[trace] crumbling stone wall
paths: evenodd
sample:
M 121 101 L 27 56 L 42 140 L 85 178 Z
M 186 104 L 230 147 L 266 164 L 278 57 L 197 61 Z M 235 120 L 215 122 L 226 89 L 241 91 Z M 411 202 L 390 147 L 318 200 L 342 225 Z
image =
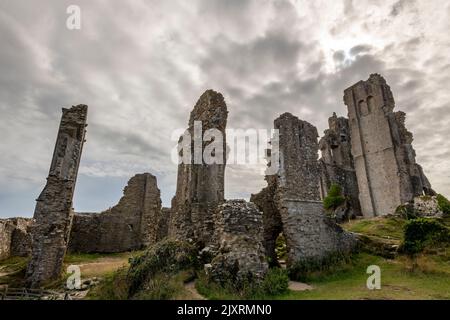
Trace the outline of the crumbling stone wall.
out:
M 11 255 L 11 244 L 12 234 L 14 230 L 14 228 L 12 224 L 11 224 L 9 220 L 0 220 L 0 260 L 8 259 Z
M 0 260 L 3 260 L 12 257 L 16 256 L 25 257 L 29 255 L 31 251 L 31 236 L 29 232 L 30 227 L 32 223 L 32 219 L 24 218 L 10 218 L 8 219 L 0 219 Z
M 338 184 L 342 189 L 344 195 L 348 200 L 345 204 L 344 213 L 346 217 L 353 217 L 357 215 L 361 215 L 361 210 L 359 202 L 359 192 L 357 179 L 351 149 L 351 139 L 348 119 L 343 117 L 338 117 L 335 113 L 328 119 L 329 129 L 325 130 L 324 135 L 319 142 L 319 147 L 322 156 L 319 162 L 321 169 L 320 187 L 322 199 L 326 197 L 332 184 Z
M 266 176 L 265 179 L 269 185 L 256 194 L 252 194 L 250 200 L 263 214 L 262 220 L 263 220 L 263 242 L 267 256 L 271 265 L 277 265 L 276 241 L 283 229 L 281 216 L 275 201 L 275 196 L 277 188 L 277 178 L 276 174 L 271 176 Z
M 395 102 L 390 88 L 383 77 L 377 74 L 372 74 L 367 81 L 360 81 L 344 91 L 344 101 L 348 108 L 351 135 L 352 149 L 360 194 L 359 198 L 363 215 L 367 217 L 390 214 L 394 212 L 399 205 L 413 200 L 415 196 L 426 194 L 433 195 L 434 193 L 428 180 L 423 173 L 422 168 L 415 162 L 415 152 L 411 144 L 413 139 L 411 133 L 405 128 L 405 114 L 401 112 L 394 112 Z
M 336 253 L 349 253 L 355 245 L 356 241 L 354 236 L 346 232 L 325 215 L 320 197 L 319 181 L 320 177 L 320 168 L 318 160 L 318 136 L 317 129 L 307 122 L 301 120 L 289 113 L 285 113 L 275 120 L 275 129 L 279 129 L 279 170 L 276 180 L 276 185 L 273 199 L 259 205 L 266 216 L 277 212 L 281 215 L 282 229 L 287 242 L 288 258 L 287 262 L 290 267 L 298 261 L 312 259 L 319 260 Z M 271 201 L 276 204 L 277 211 L 272 209 Z M 252 197 L 256 199 L 261 198 L 261 194 Z M 274 256 L 269 251 L 268 256 Z
M 72 202 L 82 150 L 85 139 L 88 106 L 84 105 L 78 105 L 68 109 L 64 108 L 50 170 L 46 185 L 38 198 L 34 214 L 35 223 L 32 228 L 32 255 L 26 272 L 27 284 L 32 287 L 37 287 L 48 281 L 59 277 L 67 247 L 73 215 Z
M 169 232 L 170 236 L 185 241 L 194 241 L 199 247 L 203 247 L 210 242 L 214 227 L 213 214 L 218 204 L 224 202 L 224 175 L 226 159 L 226 140 L 225 131 L 228 111 L 223 96 L 219 93 L 208 89 L 199 99 L 190 115 L 188 131 L 190 135 L 191 163 L 179 163 L 176 194 L 172 201 L 172 211 Z M 216 158 L 222 158 L 222 163 L 206 164 L 203 158 L 199 163 L 194 163 L 195 158 L 194 121 L 202 121 L 202 137 L 207 129 L 218 129 L 222 135 L 222 150 L 216 150 Z M 203 141 L 201 147 L 202 154 L 211 141 Z M 187 142 L 180 140 L 180 144 Z
M 157 186 L 157 178 L 149 173 L 143 174 L 138 174 L 131 178 L 124 190 L 124 194 L 117 205 L 101 213 L 77 213 L 74 217 L 71 235 L 69 245 L 69 250 L 76 252 L 102 252 L 107 253 L 122 252 L 139 249 L 156 243 L 162 235 L 163 230 L 159 227 L 159 222 L 161 218 L 161 208 L 160 191 Z
M 263 279 L 268 269 L 263 242 L 263 229 L 262 214 L 253 203 L 247 202 L 244 200 L 229 200 L 217 207 L 215 214 L 215 225 L 213 241 L 210 245 L 210 249 L 214 256 L 210 264 L 205 265 L 206 271 L 210 278 L 217 282 L 222 283 L 226 281 L 232 281 L 233 284 L 245 283 L 246 280 L 253 280 L 257 281 Z

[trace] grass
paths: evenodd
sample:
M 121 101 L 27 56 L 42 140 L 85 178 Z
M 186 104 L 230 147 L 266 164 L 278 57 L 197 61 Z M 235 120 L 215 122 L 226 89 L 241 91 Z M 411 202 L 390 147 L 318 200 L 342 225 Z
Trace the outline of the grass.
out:
M 403 227 L 407 220 L 399 217 L 376 217 L 378 218 L 369 219 L 353 220 L 349 222 L 341 225 L 343 228 L 349 231 L 357 233 L 361 233 L 366 235 L 373 236 L 385 239 L 403 241 Z

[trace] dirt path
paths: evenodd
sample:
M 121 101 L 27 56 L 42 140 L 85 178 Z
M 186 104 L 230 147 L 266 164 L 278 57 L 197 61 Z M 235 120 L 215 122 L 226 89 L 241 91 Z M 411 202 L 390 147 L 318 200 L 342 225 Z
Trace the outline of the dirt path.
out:
M 313 287 L 305 283 L 298 282 L 294 281 L 289 281 L 289 289 L 293 291 L 300 291 L 313 290 Z
M 191 296 L 190 299 L 195 300 L 208 300 L 198 292 L 195 286 L 195 281 L 191 281 L 191 282 L 185 284 L 184 288 L 190 295 Z

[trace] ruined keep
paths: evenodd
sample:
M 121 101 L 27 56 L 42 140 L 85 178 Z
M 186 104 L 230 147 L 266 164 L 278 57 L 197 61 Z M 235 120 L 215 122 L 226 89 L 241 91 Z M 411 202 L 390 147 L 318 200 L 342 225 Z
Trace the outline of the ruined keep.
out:
M 143 174 L 138 174 L 131 178 L 124 190 L 124 194 L 117 205 L 101 213 L 76 213 L 73 219 L 72 229 L 69 244 L 69 250 L 73 252 L 96 252 L 105 253 L 122 252 L 141 249 L 159 241 L 162 235 L 159 229 L 159 222 L 161 218 L 161 208 L 160 191 L 157 186 L 157 182 L 156 177 L 147 172 Z
M 422 169 L 415 161 L 415 152 L 412 146 L 413 136 L 405 127 L 405 114 L 399 111 L 394 113 L 395 102 L 390 88 L 383 77 L 377 74 L 372 74 L 367 81 L 360 81 L 344 91 L 344 101 L 348 108 L 348 114 L 350 125 L 352 152 L 358 182 L 360 203 L 362 212 L 365 217 L 370 217 L 394 213 L 398 206 L 413 200 L 415 196 L 424 195 L 434 195 L 432 188 Z
M 301 120 L 289 113 L 285 113 L 275 120 L 274 125 L 279 131 L 279 171 L 276 179 L 266 177 L 269 186 L 257 195 L 253 195 L 252 199 L 264 213 L 264 219 L 269 221 L 264 224 L 272 226 L 271 230 L 265 232 L 265 239 L 269 239 L 269 234 L 272 234 L 272 238 L 266 248 L 273 248 L 276 232 L 281 228 L 287 243 L 288 265 L 291 266 L 298 262 L 312 259 L 321 260 L 334 253 L 349 253 L 353 248 L 356 241 L 353 235 L 346 232 L 325 215 L 320 196 L 319 182 L 320 178 L 320 168 L 318 160 L 318 133 L 316 128 L 307 122 Z M 281 220 L 281 225 L 274 227 L 274 222 Z M 268 257 L 274 257 L 274 252 L 268 252 Z
M 342 189 L 344 195 L 348 199 L 340 210 L 343 217 L 354 217 L 361 214 L 361 210 L 359 200 L 359 191 L 357 179 L 351 148 L 351 139 L 349 123 L 348 119 L 343 117 L 338 117 L 335 112 L 333 116 L 328 119 L 329 129 L 325 130 L 324 135 L 319 142 L 319 147 L 322 156 L 318 162 L 321 168 L 320 185 L 321 199 L 325 198 L 332 184 L 338 184 Z
M 32 227 L 32 250 L 31 259 L 26 270 L 26 279 L 28 286 L 37 287 L 48 281 L 59 277 L 67 247 L 73 215 L 72 202 L 82 150 L 85 139 L 88 106 L 84 105 L 78 105 L 68 109 L 63 108 L 61 121 L 47 183 L 37 200 L 34 216 L 35 221 Z
M 190 115 L 189 126 L 186 132 L 190 135 L 184 135 L 180 140 L 179 145 L 188 145 L 191 155 L 189 163 L 181 163 L 178 167 L 177 185 L 176 194 L 172 201 L 171 221 L 169 227 L 169 236 L 182 240 L 192 240 L 200 247 L 206 246 L 210 241 L 214 227 L 213 214 L 218 204 L 224 202 L 224 177 L 226 158 L 226 142 L 225 131 L 228 113 L 224 98 L 221 94 L 212 90 L 207 90 L 199 99 Z M 203 158 L 198 158 L 200 150 L 202 154 L 212 141 L 205 139 L 200 139 L 208 129 L 217 129 L 223 141 L 213 141 L 222 147 L 214 150 L 216 158 L 222 160 L 217 163 L 207 164 Z M 201 121 L 201 131 L 198 125 Z M 180 157 L 184 156 L 181 150 Z

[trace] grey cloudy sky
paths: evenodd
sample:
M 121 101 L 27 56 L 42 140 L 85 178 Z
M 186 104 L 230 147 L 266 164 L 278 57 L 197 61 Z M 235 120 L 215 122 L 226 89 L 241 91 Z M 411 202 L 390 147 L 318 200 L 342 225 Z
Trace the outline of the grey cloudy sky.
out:
M 130 0 L 48 1 L 0 0 L 0 216 L 32 216 L 36 198 L 45 184 L 61 114 L 61 107 L 84 103 L 89 105 L 89 127 L 79 175 L 74 206 L 77 211 L 99 211 L 115 204 L 120 197 L 127 180 L 136 173 L 151 172 L 157 176 L 164 202 L 167 206 L 175 191 L 176 167 L 170 160 L 172 130 L 186 127 L 190 111 L 201 93 L 210 88 L 222 92 L 229 108 L 229 128 L 271 128 L 273 120 L 282 113 L 288 111 L 316 125 L 321 133 L 326 127 L 328 118 L 334 110 L 340 115 L 348 114 L 342 100 L 344 89 L 359 80 L 367 79 L 370 73 L 382 73 L 392 88 L 399 109 L 407 112 L 407 126 L 414 133 L 417 158 L 437 191 L 450 196 L 450 55 L 450 3 L 436 0 L 281 1 L 263 0 L 170 0 L 166 1 Z M 247 197 L 265 185 L 259 168 L 231 166 L 226 171 L 226 198 Z M 66 8 L 72 4 L 80 5 L 82 15 L 82 30 L 71 31 L 66 28 Z

